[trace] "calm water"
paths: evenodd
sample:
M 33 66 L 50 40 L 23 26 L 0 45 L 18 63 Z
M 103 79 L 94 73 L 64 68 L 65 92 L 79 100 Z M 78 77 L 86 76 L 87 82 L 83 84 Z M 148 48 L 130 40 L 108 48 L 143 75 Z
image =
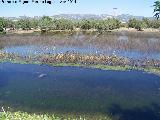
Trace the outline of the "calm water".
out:
M 0 63 L 0 105 L 2 106 L 6 105 L 14 108 L 15 109 L 27 111 L 42 112 L 46 111 L 55 112 L 82 113 L 84 114 L 95 113 L 105 114 L 112 113 L 113 116 L 119 116 L 121 120 L 160 120 L 160 76 L 139 71 L 105 71 L 97 69 L 93 69 L 78 67 L 53 67 L 45 65 L 42 66 L 29 64 L 29 65 L 6 63 Z
M 143 33 L 139 32 L 135 33 L 129 33 L 125 32 L 117 33 L 105 33 L 101 35 L 100 35 L 96 33 L 89 34 L 83 33 L 79 32 L 81 33 L 73 33 L 68 35 L 64 34 L 44 35 L 12 35 L 1 36 L 0 39 L 0 46 L 1 50 L 10 53 L 16 53 L 23 56 L 31 55 L 44 54 L 52 54 L 70 52 L 77 52 L 83 54 L 97 54 L 114 55 L 136 59 L 146 58 L 151 59 L 159 59 L 160 61 L 160 35 L 157 33 Z

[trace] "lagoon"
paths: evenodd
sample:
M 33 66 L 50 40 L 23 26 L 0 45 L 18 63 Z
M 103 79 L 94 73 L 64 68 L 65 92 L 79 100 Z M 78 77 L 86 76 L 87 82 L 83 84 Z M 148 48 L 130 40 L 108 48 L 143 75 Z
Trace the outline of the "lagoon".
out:
M 0 106 L 10 107 L 12 111 L 17 111 L 17 110 L 30 112 L 35 113 L 44 113 L 46 112 L 51 113 L 66 114 L 68 113 L 84 115 L 92 115 L 94 114 L 118 116 L 120 120 L 137 120 L 141 117 L 141 120 L 159 120 L 160 118 L 160 77 L 159 75 L 152 74 L 141 71 L 137 71 L 133 70 L 129 71 L 118 71 L 106 70 L 94 69 L 82 67 L 56 67 L 45 65 L 22 64 L 18 64 L 8 63 L 5 62 L 0 64 Z

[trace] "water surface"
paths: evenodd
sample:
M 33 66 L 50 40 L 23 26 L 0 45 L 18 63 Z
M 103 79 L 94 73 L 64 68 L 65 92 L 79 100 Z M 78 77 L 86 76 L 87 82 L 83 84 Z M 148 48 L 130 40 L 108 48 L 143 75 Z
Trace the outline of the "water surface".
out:
M 62 33 L 58 34 L 52 34 L 42 35 L 38 34 L 34 35 L 9 35 L 1 36 L 0 39 L 1 50 L 10 53 L 16 53 L 23 56 L 31 55 L 44 54 L 53 54 L 71 52 L 75 52 L 83 54 L 99 54 L 110 55 L 114 55 L 122 57 L 127 57 L 135 59 L 159 59 L 160 61 L 160 35 L 157 33 L 146 33 L 140 32 L 130 33 L 126 32 L 114 33 L 105 33 L 101 34 L 95 33 L 85 34 L 87 33 L 77 32 L 79 33 L 75 33 L 69 34 L 67 35 Z
M 160 76 L 143 72 L 144 71 L 107 71 L 96 69 L 92 69 L 80 67 L 55 67 L 44 65 L 34 65 L 30 64 L 28 65 L 20 64 L 4 63 L 0 63 L 0 105 L 2 106 L 6 105 L 18 110 L 26 111 L 41 112 L 47 111 L 51 112 L 68 113 L 99 114 L 111 114 L 114 116 L 119 116 L 121 120 L 160 120 Z

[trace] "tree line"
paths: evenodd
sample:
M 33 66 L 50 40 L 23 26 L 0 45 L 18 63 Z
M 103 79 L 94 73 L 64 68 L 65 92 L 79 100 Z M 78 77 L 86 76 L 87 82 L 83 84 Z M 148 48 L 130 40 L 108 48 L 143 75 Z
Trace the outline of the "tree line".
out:
M 43 16 L 40 20 L 34 19 L 21 19 L 17 21 L 14 21 L 2 18 L 1 16 L 0 19 L 0 33 L 4 32 L 7 28 L 14 29 L 12 30 L 18 29 L 27 30 L 36 29 L 40 29 L 44 32 L 52 30 L 73 30 L 77 28 L 79 28 L 83 30 L 86 30 L 95 29 L 99 31 L 110 30 L 117 29 L 121 27 L 135 28 L 136 29 L 139 31 L 143 30 L 145 28 L 160 28 L 160 20 L 158 20 L 160 16 L 160 0 L 156 0 L 154 3 L 153 8 L 154 6 L 154 11 L 155 15 L 154 16 L 158 19 L 156 20 L 152 20 L 145 18 L 141 19 L 143 20 L 138 20 L 134 18 L 129 20 L 127 23 L 122 24 L 119 20 L 114 18 L 110 18 L 103 20 L 96 20 L 92 19 L 88 20 L 80 20 L 74 21 L 76 20 L 58 19 L 53 19 L 48 16 Z
M 130 28 L 134 28 L 138 30 L 139 31 L 140 31 L 147 28 L 152 28 L 156 29 L 160 28 L 160 20 L 155 19 L 151 20 L 147 18 L 143 18 L 142 20 L 138 20 L 134 18 L 132 19 L 130 19 L 127 24 L 127 27 Z
M 8 20 L 3 18 L 0 18 L 0 30 L 1 32 L 7 28 L 10 28 L 14 30 L 17 29 L 27 30 L 36 29 L 40 29 L 45 32 L 45 31 L 56 30 L 73 30 L 77 28 L 79 28 L 83 30 L 95 29 L 100 30 L 111 30 L 116 29 L 121 27 L 121 22 L 119 20 L 112 18 L 111 18 L 104 20 L 96 20 L 92 19 L 88 20 L 78 20 L 60 19 L 53 19 L 48 16 L 43 16 L 40 20 L 34 19 L 21 19 L 17 21 Z
M 121 27 L 134 28 L 140 31 L 144 29 L 145 28 L 160 28 L 160 20 L 155 19 L 153 20 L 152 20 L 145 18 L 141 19 L 143 20 L 138 20 L 134 18 L 129 20 L 127 23 L 123 23 L 119 20 L 114 18 L 110 18 L 101 20 L 92 19 L 78 20 L 60 19 L 53 19 L 48 16 L 43 16 L 40 20 L 34 19 L 21 19 L 17 21 L 7 20 L 9 19 L 0 18 L 0 32 L 4 32 L 7 28 L 9 28 L 13 30 L 24 30 L 39 29 L 43 32 L 45 32 L 55 30 L 74 30 L 78 28 L 82 30 L 88 30 L 92 29 L 93 30 L 104 31 L 118 29 Z

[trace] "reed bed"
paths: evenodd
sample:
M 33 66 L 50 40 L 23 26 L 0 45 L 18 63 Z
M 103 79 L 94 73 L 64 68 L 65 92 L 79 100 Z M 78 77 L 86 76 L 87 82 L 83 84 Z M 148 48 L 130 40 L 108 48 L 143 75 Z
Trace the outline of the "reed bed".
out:
M 70 52 L 55 54 L 48 54 L 33 56 L 19 56 L 19 55 L 2 52 L 0 52 L 0 60 L 3 61 L 19 61 L 32 63 L 33 62 L 37 62 L 41 64 L 51 64 L 68 63 L 78 64 L 87 65 L 102 65 L 115 66 L 119 66 L 126 67 L 124 66 L 141 67 L 143 68 L 148 67 L 152 67 L 158 69 L 160 69 L 160 60 L 150 59 L 139 59 L 137 60 L 129 58 L 122 57 L 118 57 L 115 55 L 108 56 L 104 55 L 81 54 L 77 53 Z

